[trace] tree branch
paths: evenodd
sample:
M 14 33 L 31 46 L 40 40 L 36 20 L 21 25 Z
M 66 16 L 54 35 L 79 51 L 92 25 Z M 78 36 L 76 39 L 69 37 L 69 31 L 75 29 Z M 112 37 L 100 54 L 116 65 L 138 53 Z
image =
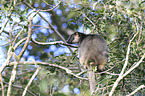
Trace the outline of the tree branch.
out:
M 26 89 L 24 87 L 16 85 L 12 85 L 13 87 L 17 88 Z M 36 95 L 29 90 L 27 90 L 31 95 L 36 96 L 38 95 Z M 5 82 L 3 83 L 7 84 L 9 83 Z
M 76 77 L 77 78 L 87 80 L 89 79 L 87 78 L 80 77 L 80 76 L 73 73 L 72 72 L 72 71 L 65 67 L 59 65 L 47 63 L 45 62 L 36 62 L 38 65 L 46 65 L 55 67 L 65 70 L 66 72 L 67 73 Z M 36 63 L 34 62 L 22 61 L 21 62 L 20 60 L 19 65 L 26 65 L 24 64 L 30 65 L 34 65 Z M 11 66 L 15 64 L 17 62 L 11 62 L 9 65 Z
M 23 31 L 24 27 L 23 27 L 17 35 L 14 40 L 12 44 L 13 47 L 15 43 L 15 42 L 20 35 Z
M 3 31 L 8 22 L 10 18 L 10 16 L 11 16 L 13 11 L 11 10 L 13 10 L 13 6 L 12 6 L 9 12 L 10 12 L 7 17 L 4 24 L 3 25 L 0 31 L 0 36 Z
M 121 72 L 119 76 L 115 82 L 110 93 L 109 92 L 109 96 L 112 96 L 119 82 L 123 77 L 123 73 L 124 73 L 126 67 L 127 67 L 129 55 L 131 43 L 136 36 L 139 32 L 139 29 L 136 23 L 137 28 L 137 32 L 136 33 L 133 37 L 129 42 L 128 49 L 127 47 L 126 59 L 123 67 Z M 125 74 L 125 76 L 126 76 L 126 75 Z
M 65 43 L 62 41 L 49 42 L 39 42 L 35 40 L 32 38 L 31 37 L 31 41 L 36 44 L 39 45 L 52 45 L 59 44 L 66 45 L 71 47 L 78 48 L 78 46 L 66 43 Z
M 6 96 L 4 94 L 4 88 L 2 79 L 1 72 L 0 74 L 0 78 L 2 89 L 2 96 Z
M 58 6 L 62 1 L 63 0 L 59 1 L 57 5 L 50 9 L 46 10 L 41 10 L 39 11 L 45 12 L 50 11 L 56 8 L 57 6 L 58 8 Z
M 18 55 L 20 59 L 21 57 L 26 49 L 26 48 L 28 45 L 31 37 L 32 25 L 32 18 L 30 18 L 29 23 L 28 34 L 27 39 L 19 55 Z
M 90 22 L 91 23 L 92 23 L 93 27 L 94 25 L 92 32 L 95 30 L 96 26 L 85 14 L 83 14 Z
M 143 60 L 145 57 L 145 52 L 144 55 L 142 57 L 139 61 L 139 63 L 138 61 L 135 65 L 122 75 L 122 77 L 124 77 L 128 74 L 134 69 L 139 66 L 139 65 Z
M 7 65 L 8 65 L 10 60 L 12 56 L 12 47 L 10 46 L 8 51 L 7 58 L 5 61 L 5 64 L 4 62 L 0 68 L 0 73 L 2 73 L 2 72 Z
M 28 88 L 31 84 L 34 79 L 38 73 L 40 68 L 36 65 L 37 69 L 33 75 L 25 88 L 25 90 L 23 92 L 22 96 L 25 96 Z M 35 64 L 36 64 L 36 63 L 35 62 Z
M 145 85 L 141 85 L 131 93 L 128 95 L 125 96 L 130 96 L 134 94 L 139 90 L 142 88 L 145 88 Z
M 16 70 L 18 62 L 17 61 L 14 65 L 11 75 L 11 77 L 9 83 L 7 94 L 7 96 L 11 96 L 11 90 L 12 84 L 15 80 L 16 74 Z
M 39 12 L 39 9 L 37 12 L 42 19 L 48 23 L 50 27 L 60 38 L 65 44 L 66 42 L 66 41 L 60 33 L 54 28 L 52 24 L 47 21 Z M 31 8 L 35 11 L 37 10 L 34 8 L 26 2 L 24 0 L 23 2 L 24 4 Z M 69 46 L 68 47 L 72 54 L 73 54 L 73 52 Z M 59 4 L 61 2 L 60 0 Z

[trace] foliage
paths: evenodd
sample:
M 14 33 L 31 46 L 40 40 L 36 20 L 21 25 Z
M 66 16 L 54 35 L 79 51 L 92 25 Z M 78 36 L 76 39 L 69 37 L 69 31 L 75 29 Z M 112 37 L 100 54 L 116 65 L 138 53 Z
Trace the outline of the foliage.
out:
M 0 5 L 0 17 L 1 21 L 0 40 L 2 50 L 4 58 L 1 58 L 2 64 L 0 68 L 1 76 L 1 91 L 3 95 L 6 94 L 9 96 L 19 96 L 23 94 L 29 96 L 31 95 L 38 96 L 36 95 L 45 96 L 49 95 L 54 96 L 83 96 L 81 95 L 89 96 L 89 84 L 87 78 L 87 73 L 83 66 L 79 64 L 78 60 L 77 49 L 74 47 L 70 47 L 70 45 L 66 43 L 66 40 L 70 34 L 71 34 L 75 31 L 80 31 L 84 33 L 99 34 L 104 37 L 108 45 L 109 49 L 110 56 L 108 60 L 108 64 L 105 68 L 106 77 L 101 77 L 99 73 L 96 70 L 96 81 L 97 81 L 95 94 L 98 95 L 108 96 L 112 89 L 115 84 L 117 85 L 113 95 L 127 95 L 134 91 L 135 89 L 139 88 L 136 93 L 132 93 L 135 95 L 139 95 L 141 96 L 145 94 L 145 74 L 145 61 L 144 57 L 145 53 L 145 2 L 141 0 L 126 0 L 122 1 L 118 0 L 94 0 L 96 1 L 88 0 L 83 1 L 79 0 L 59 0 L 61 1 L 53 0 L 1 0 Z M 114 83 L 118 80 L 119 75 L 124 77 L 118 81 L 118 84 Z M 33 82 L 29 80 L 34 76 Z M 24 93 L 25 88 L 28 92 Z M 133 70 L 129 72 L 129 71 L 132 67 Z M 129 74 L 124 75 L 127 71 Z M 123 70 L 123 66 L 125 66 L 125 70 Z M 138 64 L 136 68 L 133 67 Z M 37 74 L 37 69 L 39 71 Z

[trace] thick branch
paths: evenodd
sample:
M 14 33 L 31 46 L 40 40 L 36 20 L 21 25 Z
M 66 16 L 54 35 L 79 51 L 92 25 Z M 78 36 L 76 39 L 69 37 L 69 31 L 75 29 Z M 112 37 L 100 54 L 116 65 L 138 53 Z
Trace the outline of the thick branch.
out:
M 26 48 L 28 45 L 31 37 L 32 25 L 32 17 L 29 21 L 29 23 L 28 34 L 27 39 L 19 55 L 19 59 L 21 57 L 26 49 Z
M 26 93 L 28 88 L 31 84 L 35 77 L 38 73 L 39 72 L 39 68 L 37 68 L 37 69 L 31 78 L 26 87 L 24 91 L 23 92 L 22 96 L 25 96 Z
M 122 77 L 124 77 L 137 67 L 138 67 L 141 62 L 142 62 L 145 57 L 145 52 L 144 54 L 140 60 L 138 61 L 140 62 L 138 62 L 126 72 L 124 73 Z
M 11 77 L 9 83 L 7 94 L 7 96 L 11 96 L 11 90 L 12 84 L 15 80 L 16 74 L 17 63 L 18 65 L 17 61 L 14 65 L 11 75 Z
M 65 43 L 62 41 L 49 42 L 39 42 L 31 38 L 31 41 L 36 44 L 39 45 L 52 45 L 59 44 L 66 45 L 72 47 L 77 48 L 79 47 L 71 44 Z

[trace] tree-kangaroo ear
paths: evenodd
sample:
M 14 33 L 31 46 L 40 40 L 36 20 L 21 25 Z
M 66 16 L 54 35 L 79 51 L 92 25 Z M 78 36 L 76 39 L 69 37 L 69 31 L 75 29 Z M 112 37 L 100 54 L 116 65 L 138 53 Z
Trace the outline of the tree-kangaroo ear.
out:
M 76 32 L 69 36 L 68 40 L 67 38 L 67 43 L 71 43 L 70 44 L 74 43 L 78 43 L 79 42 L 82 35 L 81 34 L 83 33 Z

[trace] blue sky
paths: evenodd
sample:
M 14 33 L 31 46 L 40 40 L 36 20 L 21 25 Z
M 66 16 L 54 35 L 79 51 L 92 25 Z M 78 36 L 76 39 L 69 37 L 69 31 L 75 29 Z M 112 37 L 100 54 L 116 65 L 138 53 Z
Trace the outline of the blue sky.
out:
M 4 36 L 1 35 L 0 38 L 0 66 L 5 62 L 6 58 L 7 51 L 6 50 L 5 46 L 1 46 L 9 43 L 5 40 Z

